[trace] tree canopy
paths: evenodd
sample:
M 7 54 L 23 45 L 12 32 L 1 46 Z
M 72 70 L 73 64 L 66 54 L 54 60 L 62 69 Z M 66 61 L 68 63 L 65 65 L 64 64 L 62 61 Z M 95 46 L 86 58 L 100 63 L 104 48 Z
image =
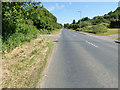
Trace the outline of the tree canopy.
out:
M 25 3 L 26 2 L 3 2 L 2 5 L 2 12 L 3 24 L 2 28 L 3 32 L 2 31 L 3 38 L 9 36 L 14 33 L 16 32 L 16 26 L 19 24 L 25 23 L 26 24 L 36 26 L 36 28 L 40 30 L 45 29 L 50 31 L 55 29 L 57 28 L 61 28 L 62 26 L 61 24 L 57 23 L 57 18 L 53 15 L 46 9 L 41 4 L 41 2 L 35 2 L 37 3 L 33 2 L 34 3 L 29 2 Z
M 7 51 L 9 51 L 20 45 L 25 42 L 31 42 L 29 41 L 37 37 L 37 35 L 41 33 L 42 34 L 50 34 L 53 30 L 62 28 L 62 24 L 57 23 L 57 18 L 52 14 L 42 5 L 41 6 L 41 2 L 9 2 L 2 2 L 2 39 L 3 43 L 2 47 L 3 51 L 7 49 Z

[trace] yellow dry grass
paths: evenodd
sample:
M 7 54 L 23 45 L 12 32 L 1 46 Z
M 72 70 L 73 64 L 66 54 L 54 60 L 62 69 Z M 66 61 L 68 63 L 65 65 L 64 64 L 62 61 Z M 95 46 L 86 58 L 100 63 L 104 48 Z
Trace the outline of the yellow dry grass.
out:
M 42 72 L 46 64 L 47 60 L 48 57 L 51 52 L 53 47 L 53 43 L 49 39 L 41 37 L 36 38 L 38 39 L 32 40 L 30 43 L 26 43 L 26 44 L 16 48 L 11 52 L 6 54 L 2 55 L 2 65 L 3 69 L 2 86 L 4 88 L 32 88 L 36 87 L 37 84 L 40 78 Z

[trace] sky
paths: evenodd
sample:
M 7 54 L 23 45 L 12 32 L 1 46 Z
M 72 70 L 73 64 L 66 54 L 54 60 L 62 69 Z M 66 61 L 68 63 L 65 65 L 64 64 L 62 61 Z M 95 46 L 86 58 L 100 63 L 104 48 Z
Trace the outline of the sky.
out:
M 118 2 L 42 2 L 43 6 L 48 10 L 55 16 L 57 17 L 58 24 L 59 23 L 63 24 L 66 23 L 72 23 L 73 19 L 75 19 L 77 21 L 82 18 L 86 17 L 93 18 L 95 16 L 101 16 L 110 12 L 111 11 L 112 11 L 116 10 L 118 6 Z M 81 15 L 80 17 L 80 13 L 77 11 L 81 11 Z

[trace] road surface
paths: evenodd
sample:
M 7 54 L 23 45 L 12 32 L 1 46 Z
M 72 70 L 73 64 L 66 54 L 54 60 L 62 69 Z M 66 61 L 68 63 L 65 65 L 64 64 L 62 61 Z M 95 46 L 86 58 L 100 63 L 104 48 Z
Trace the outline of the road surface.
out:
M 87 35 L 80 33 L 72 31 L 64 30 L 62 30 L 61 36 L 57 43 L 57 45 L 51 60 L 49 64 L 44 78 L 43 79 L 41 86 L 41 88 L 118 88 L 118 44 L 116 43 L 103 40 Z

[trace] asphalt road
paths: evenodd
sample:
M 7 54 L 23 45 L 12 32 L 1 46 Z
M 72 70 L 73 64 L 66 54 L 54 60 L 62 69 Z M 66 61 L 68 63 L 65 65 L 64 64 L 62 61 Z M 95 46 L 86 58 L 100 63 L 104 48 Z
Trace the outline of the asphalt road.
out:
M 48 66 L 46 74 L 42 81 L 41 88 L 118 88 L 118 44 L 116 43 L 111 42 L 103 40 L 84 34 L 76 32 L 66 30 L 62 30 L 62 33 L 60 38 L 57 43 L 57 45 L 51 60 Z

